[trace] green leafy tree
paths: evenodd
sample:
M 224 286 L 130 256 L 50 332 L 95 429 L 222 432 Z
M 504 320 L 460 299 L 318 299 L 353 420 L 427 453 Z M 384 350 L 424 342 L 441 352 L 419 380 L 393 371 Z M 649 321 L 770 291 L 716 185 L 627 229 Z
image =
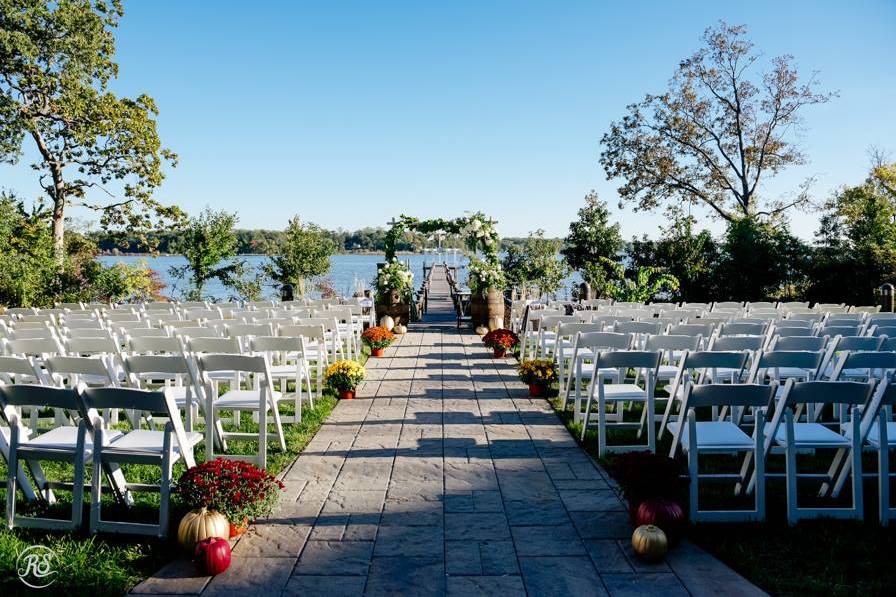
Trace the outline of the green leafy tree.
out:
M 717 295 L 716 271 L 720 257 L 718 245 L 708 230 L 695 231 L 695 219 L 677 209 L 671 209 L 668 214 L 669 225 L 661 229 L 661 237 L 656 240 L 649 239 L 645 236 L 641 239 L 634 239 L 626 251 L 630 268 L 636 269 L 643 266 L 655 266 L 675 276 L 679 282 L 679 287 L 673 298 L 680 300 L 694 302 L 708 302 L 716 299 Z
M 306 294 L 307 280 L 324 275 L 330 270 L 330 259 L 336 249 L 328 232 L 312 223 L 302 223 L 299 217 L 295 216 L 290 221 L 277 253 L 271 256 L 264 269 L 268 276 L 280 284 L 292 284 L 301 296 Z
M 508 282 L 514 286 L 533 285 L 538 287 L 543 294 L 554 295 L 559 291 L 568 272 L 568 267 L 558 255 L 563 244 L 561 240 L 545 238 L 543 230 L 537 230 L 526 238 L 521 245 L 509 245 L 502 261 L 502 267 Z
M 176 162 L 176 155 L 162 147 L 156 128 L 157 107 L 152 97 L 143 94 L 133 99 L 118 97 L 108 89 L 118 72 L 113 31 L 123 14 L 120 0 L 3 0 L 0 4 L 0 162 L 17 163 L 27 137 L 37 150 L 37 160 L 30 166 L 40 174 L 40 182 L 52 207 L 50 218 L 56 261 L 62 263 L 65 246 L 64 235 L 66 208 L 77 204 L 99 211 L 105 227 L 127 227 L 130 231 L 150 227 L 155 218 L 178 218 L 183 215 L 177 207 L 164 207 L 151 196 L 164 179 L 163 164 Z
M 828 302 L 846 301 L 855 304 L 867 304 L 875 301 L 874 290 L 885 282 L 896 283 L 896 163 L 887 164 L 879 158 L 862 184 L 841 189 L 826 203 L 817 235 L 810 275 L 812 281 L 808 296 L 813 300 Z
M 561 252 L 570 268 L 579 272 L 583 279 L 589 283 L 598 295 L 604 294 L 609 272 L 601 259 L 616 260 L 623 243 L 619 223 L 609 224 L 609 211 L 605 202 L 601 201 L 593 189 L 585 198 L 586 205 L 578 211 L 578 219 L 569 224 L 569 234 L 565 240 L 565 245 Z
M 678 280 L 672 275 L 662 271 L 655 267 L 647 266 L 638 267 L 633 276 L 627 277 L 625 267 L 619 263 L 606 258 L 601 258 L 608 270 L 611 278 L 607 286 L 607 294 L 616 301 L 626 301 L 647 302 L 653 300 L 662 292 L 672 292 L 678 289 Z
M 235 259 L 237 243 L 234 227 L 238 219 L 236 215 L 223 211 L 214 211 L 207 207 L 200 215 L 191 219 L 183 231 L 183 235 L 177 248 L 187 260 L 186 265 L 168 268 L 173 278 L 186 280 L 190 284 L 184 295 L 190 300 L 202 300 L 205 286 L 211 280 L 219 280 L 225 287 L 238 288 L 245 272 L 245 265 L 243 261 Z
M 663 204 L 693 203 L 708 206 L 718 216 L 728 221 L 764 215 L 771 217 L 809 201 L 807 180 L 795 197 L 761 202 L 760 183 L 791 166 L 805 163 L 805 156 L 798 144 L 802 115 L 806 107 L 827 102 L 833 94 L 818 92 L 815 77 L 802 82 L 790 56 L 774 57 L 763 72 L 756 74 L 761 56 L 746 36 L 746 28 L 721 23 L 703 33 L 704 46 L 681 62 L 666 91 L 647 95 L 643 101 L 628 106 L 628 113 L 603 136 L 600 162 L 609 177 L 623 180 L 618 190 L 622 201 L 633 203 L 637 209 L 651 210 Z
M 772 222 L 759 220 L 755 218 L 742 218 L 729 223 L 721 247 L 721 257 L 717 271 L 719 300 L 796 300 L 803 296 L 808 282 L 807 275 L 808 246 L 790 233 L 786 222 Z

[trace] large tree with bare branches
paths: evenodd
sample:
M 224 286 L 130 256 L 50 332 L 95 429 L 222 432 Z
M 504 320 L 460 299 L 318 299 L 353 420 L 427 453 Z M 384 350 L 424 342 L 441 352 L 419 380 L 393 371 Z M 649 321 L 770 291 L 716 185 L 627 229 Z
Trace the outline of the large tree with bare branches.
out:
M 791 196 L 772 198 L 761 197 L 761 183 L 790 166 L 806 162 L 797 140 L 803 108 L 828 101 L 833 94 L 820 92 L 814 75 L 801 82 L 791 56 L 771 58 L 763 72 L 757 74 L 762 56 L 746 37 L 746 27 L 722 23 L 706 30 L 703 35 L 704 46 L 680 64 L 664 94 L 646 96 L 643 101 L 628 106 L 628 113 L 603 136 L 600 162 L 609 177 L 623 180 L 618 190 L 622 200 L 634 203 L 637 209 L 649 210 L 664 204 L 685 202 L 708 205 L 716 215 L 729 221 L 744 217 L 773 216 L 808 201 L 809 179 Z
M 144 94 L 133 99 L 117 97 L 107 86 L 118 74 L 113 31 L 124 12 L 119 0 L 0 0 L 0 161 L 16 163 L 21 157 L 27 139 L 33 142 L 37 157 L 31 167 L 40 174 L 40 182 L 50 201 L 52 228 L 56 257 L 61 261 L 64 250 L 65 208 L 78 204 L 99 211 L 103 225 L 128 227 L 131 231 L 155 225 L 158 217 L 181 217 L 179 209 L 162 206 L 151 195 L 164 179 L 163 164 L 174 163 L 176 156 L 161 145 L 156 126 L 157 107 L 152 97 Z

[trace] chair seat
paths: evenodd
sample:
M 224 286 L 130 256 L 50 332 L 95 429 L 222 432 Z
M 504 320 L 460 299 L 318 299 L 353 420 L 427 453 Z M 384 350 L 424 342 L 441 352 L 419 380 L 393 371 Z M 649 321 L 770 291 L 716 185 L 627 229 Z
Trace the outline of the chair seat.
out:
M 73 450 L 77 447 L 78 427 L 68 425 L 54 428 L 46 432 L 29 439 L 20 442 L 20 446 L 25 447 L 31 447 L 44 449 L 65 450 Z M 121 431 L 113 430 L 107 430 L 105 436 L 110 443 L 115 441 L 123 435 Z M 93 439 L 91 433 L 86 433 L 85 438 L 85 447 L 88 451 L 92 445 Z
M 628 384 L 624 383 L 620 384 L 612 383 L 607 384 L 603 384 L 604 398 L 609 401 L 632 400 L 646 400 L 646 392 L 638 386 L 634 384 Z
M 708 421 L 696 423 L 697 449 L 718 450 L 751 450 L 755 445 L 754 440 L 735 424 L 729 421 Z M 681 444 L 685 450 L 689 449 L 689 434 L 685 428 L 681 436 Z M 678 427 L 678 421 L 669 423 L 669 428 L 674 432 Z
M 108 446 L 103 448 L 103 452 L 109 454 L 135 454 L 162 455 L 166 432 L 158 430 L 135 430 L 118 437 Z M 203 438 L 202 434 L 197 432 L 188 432 L 185 434 L 187 443 L 191 448 L 201 442 Z M 180 455 L 181 448 L 175 440 L 172 444 L 172 449 L 176 456 Z
M 215 401 L 214 408 L 217 409 L 258 410 L 259 404 L 259 391 L 255 390 L 232 390 L 226 392 Z M 275 402 L 282 400 L 282 393 L 273 390 L 272 395 Z
M 798 447 L 808 447 L 831 448 L 850 447 L 850 441 L 842 435 L 819 423 L 794 423 L 794 444 Z M 779 427 L 775 435 L 775 441 L 781 446 L 786 446 L 786 428 L 782 423 Z

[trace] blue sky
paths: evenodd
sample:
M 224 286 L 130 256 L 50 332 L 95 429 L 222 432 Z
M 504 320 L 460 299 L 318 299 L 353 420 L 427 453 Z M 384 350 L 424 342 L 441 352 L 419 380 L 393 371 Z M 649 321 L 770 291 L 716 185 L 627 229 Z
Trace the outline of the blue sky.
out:
M 701 31 L 721 19 L 748 25 L 752 39 L 766 55 L 793 54 L 803 73 L 817 71 L 825 89 L 840 91 L 840 98 L 807 112 L 803 140 L 810 162 L 777 178 L 764 189 L 770 195 L 791 192 L 805 176 L 817 176 L 816 195 L 822 199 L 841 184 L 861 182 L 868 167 L 867 149 L 873 144 L 896 155 L 896 85 L 892 61 L 896 51 L 896 1 L 642 2 L 205 2 L 129 0 L 118 35 L 119 78 L 114 89 L 123 94 L 151 93 L 161 109 L 159 125 L 164 143 L 181 156 L 159 193 L 159 198 L 195 212 L 207 204 L 239 213 L 241 226 L 280 228 L 294 212 L 325 227 L 381 226 L 395 214 L 453 217 L 476 208 L 495 216 L 503 235 L 521 235 L 540 226 L 552 235 L 562 235 L 591 187 L 612 205 L 626 236 L 645 233 L 654 237 L 663 216 L 616 210 L 616 184 L 608 180 L 597 162 L 600 137 L 631 101 L 662 90 L 680 60 L 698 48 Z M 26 159 L 17 167 L 0 166 L 0 185 L 33 198 L 39 191 Z M 796 214 L 792 226 L 801 237 L 810 238 L 818 221 L 815 215 Z

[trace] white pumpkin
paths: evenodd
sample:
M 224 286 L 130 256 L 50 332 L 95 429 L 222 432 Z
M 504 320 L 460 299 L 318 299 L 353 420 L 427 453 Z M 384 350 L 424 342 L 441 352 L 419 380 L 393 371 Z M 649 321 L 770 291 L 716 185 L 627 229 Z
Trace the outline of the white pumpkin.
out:
M 188 512 L 181 521 L 178 528 L 178 541 L 189 553 L 193 552 L 196 544 L 206 538 L 217 537 L 228 538 L 230 525 L 226 517 L 215 510 L 208 510 L 204 507 L 200 509 Z
M 386 315 L 381 318 L 379 323 L 381 327 L 383 327 L 388 330 L 392 331 L 395 326 L 395 320 L 390 316 Z
M 394 327 L 394 333 L 399 335 L 404 334 L 408 331 L 407 330 L 406 326 L 399 324 Z
M 480 337 L 483 336 L 489 332 L 488 328 L 484 326 L 478 326 L 475 331 Z

